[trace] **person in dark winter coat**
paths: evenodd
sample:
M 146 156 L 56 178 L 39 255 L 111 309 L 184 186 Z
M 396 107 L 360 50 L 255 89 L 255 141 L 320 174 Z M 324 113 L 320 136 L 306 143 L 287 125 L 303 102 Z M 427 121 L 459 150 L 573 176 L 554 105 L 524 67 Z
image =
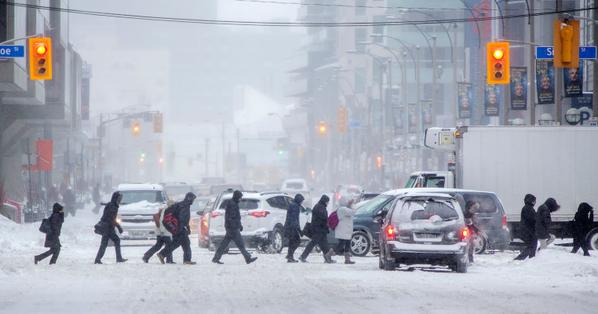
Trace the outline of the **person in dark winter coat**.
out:
M 180 226 L 173 236 L 173 241 L 168 245 L 157 255 L 163 265 L 165 257 L 171 256 L 173 251 L 180 246 L 182 246 L 184 264 L 191 265 L 197 264 L 195 262 L 191 261 L 192 255 L 190 244 L 189 234 L 191 233 L 190 222 L 190 207 L 193 203 L 196 197 L 194 193 L 189 192 L 182 201 L 172 205 L 175 206 L 173 213 L 177 218 Z
M 247 264 L 249 264 L 257 260 L 257 257 L 252 257 L 247 251 L 245 247 L 241 232 L 243 229 L 241 222 L 241 220 L 239 204 L 243 195 L 241 191 L 235 190 L 231 200 L 227 202 L 225 210 L 225 227 L 226 233 L 224 239 L 220 244 L 212 260 L 215 264 L 223 264 L 220 260 L 231 241 L 233 241 L 241 252 L 244 257 Z
M 476 225 L 476 214 L 479 209 L 480 205 L 478 202 L 472 201 L 471 200 L 466 202 L 464 214 L 465 222 L 470 234 L 468 242 L 469 242 L 468 251 L 468 258 L 470 263 L 474 263 L 474 249 L 475 251 L 474 242 L 474 237 L 479 234 L 480 230 Z
M 579 249 L 581 247 L 584 253 L 584 256 L 590 256 L 588 249 L 588 242 L 586 238 L 587 234 L 591 229 L 594 218 L 593 207 L 587 203 L 583 202 L 579 206 L 574 219 L 573 224 L 574 246 L 571 252 L 575 254 Z
M 299 217 L 302 210 L 302 205 L 301 205 L 304 200 L 304 198 L 301 194 L 297 194 L 294 199 L 290 204 L 286 214 L 284 229 L 285 235 L 288 239 L 288 252 L 286 258 L 288 263 L 297 263 L 298 261 L 294 259 L 294 253 L 298 247 L 301 241 L 301 229 Z
M 312 212 L 311 229 L 312 236 L 310 242 L 308 243 L 300 257 L 300 262 L 307 262 L 306 259 L 316 245 L 318 245 L 324 255 L 325 263 L 334 263 L 331 256 L 334 255 L 334 250 L 329 247 L 327 236 L 329 232 L 328 223 L 328 217 L 327 206 L 330 200 L 328 196 L 323 195 L 319 201 L 314 207 Z
M 544 249 L 555 240 L 555 236 L 549 233 L 549 229 L 551 222 L 551 213 L 557 211 L 560 207 L 554 198 L 548 198 L 538 209 L 536 216 L 536 235 L 540 243 L 540 249 Z
M 119 233 L 123 232 L 122 228 L 117 220 L 119 206 L 123 196 L 118 192 L 114 192 L 109 203 L 105 207 L 100 221 L 104 223 L 107 227 L 104 234 L 102 234 L 101 244 L 95 259 L 95 264 L 102 264 L 101 260 L 105 252 L 109 239 L 114 243 L 116 254 L 116 258 L 117 264 L 128 261 L 122 257 L 121 253 L 120 238 L 115 232 L 115 228 L 119 229 Z
M 532 258 L 534 257 L 537 249 L 537 240 L 535 228 L 536 228 L 536 212 L 534 208 L 536 201 L 536 197 L 531 194 L 526 194 L 524 198 L 524 205 L 521 211 L 521 223 L 520 238 L 524 241 L 525 245 L 521 250 L 520 254 L 514 260 L 525 260 L 527 257 Z
M 50 264 L 55 264 L 59 255 L 61 249 L 60 236 L 62 225 L 64 221 L 64 207 L 56 202 L 53 206 L 52 214 L 49 218 L 51 228 L 51 232 L 47 233 L 44 245 L 46 248 L 50 248 L 49 250 L 41 254 L 34 257 L 34 263 L 36 264 L 40 261 L 51 255 L 52 255 L 50 262 Z
M 65 192 L 63 196 L 63 202 L 64 202 L 67 214 L 72 214 L 70 215 L 75 216 L 76 212 L 76 196 L 71 187 L 68 187 Z

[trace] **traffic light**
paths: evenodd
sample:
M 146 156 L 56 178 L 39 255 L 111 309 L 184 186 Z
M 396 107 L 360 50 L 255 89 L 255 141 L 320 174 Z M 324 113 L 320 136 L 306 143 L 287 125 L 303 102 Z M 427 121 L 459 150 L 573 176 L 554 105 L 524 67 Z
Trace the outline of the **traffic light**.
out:
M 38 38 L 30 38 L 28 42 L 29 68 L 29 74 L 30 80 L 52 80 L 52 51 L 51 38 L 47 37 L 40 37 Z
M 510 67 L 509 42 L 488 42 L 486 47 L 487 49 L 487 84 L 510 84 Z
M 162 133 L 163 131 L 163 117 L 162 113 L 155 113 L 153 123 L 154 133 Z
M 327 125 L 325 121 L 320 121 L 318 127 L 318 131 L 321 136 L 326 135 L 328 129 Z
M 347 132 L 348 115 L 348 111 L 346 106 L 339 106 L 337 112 L 337 130 L 338 132 L 343 134 Z
M 141 129 L 139 121 L 133 121 L 131 125 L 131 131 L 133 136 L 139 136 Z
M 383 161 L 383 157 L 381 156 L 377 156 L 376 159 L 376 167 L 379 169 L 383 168 L 382 167 Z
M 579 64 L 579 40 L 580 36 L 579 25 L 579 21 L 575 20 L 554 20 L 554 27 L 553 37 L 554 45 L 554 66 L 558 68 L 578 68 Z

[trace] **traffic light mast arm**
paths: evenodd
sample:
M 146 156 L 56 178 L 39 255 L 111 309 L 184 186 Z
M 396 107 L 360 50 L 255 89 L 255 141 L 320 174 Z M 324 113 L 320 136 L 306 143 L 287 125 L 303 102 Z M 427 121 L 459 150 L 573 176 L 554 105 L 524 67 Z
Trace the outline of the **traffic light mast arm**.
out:
M 45 34 L 42 33 L 38 33 L 38 34 L 26 36 L 24 37 L 15 38 L 11 39 L 1 42 L 0 41 L 0 45 L 4 45 L 10 43 L 12 43 L 18 41 L 25 40 L 30 38 L 34 38 L 41 37 Z
M 107 120 L 103 120 L 100 124 L 100 126 L 104 126 L 109 123 L 125 119 L 132 118 L 141 118 L 143 114 L 157 114 L 161 112 L 159 111 L 143 111 L 145 112 L 140 112 L 128 114 L 111 119 Z

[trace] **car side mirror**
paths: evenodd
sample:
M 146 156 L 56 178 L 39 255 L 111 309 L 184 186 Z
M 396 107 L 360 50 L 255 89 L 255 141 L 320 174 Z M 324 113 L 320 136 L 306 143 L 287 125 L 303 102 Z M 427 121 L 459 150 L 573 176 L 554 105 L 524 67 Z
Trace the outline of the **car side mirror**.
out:
M 196 211 L 196 214 L 200 216 L 201 216 L 205 213 L 204 212 L 203 210 L 200 210 Z
M 380 216 L 378 215 L 373 218 L 373 222 L 378 224 L 382 224 L 384 218 L 382 217 L 384 216 Z

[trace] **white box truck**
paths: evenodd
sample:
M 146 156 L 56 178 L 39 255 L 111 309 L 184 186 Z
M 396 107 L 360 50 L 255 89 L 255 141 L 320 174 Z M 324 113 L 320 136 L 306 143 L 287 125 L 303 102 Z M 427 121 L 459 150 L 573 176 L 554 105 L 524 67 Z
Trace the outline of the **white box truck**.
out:
M 430 128 L 426 130 L 425 145 L 430 148 L 454 152 L 454 163 L 449 163 L 449 171 L 421 171 L 413 174 L 405 187 L 454 187 L 495 192 L 501 200 L 507 216 L 507 221 L 513 237 L 517 238 L 524 195 L 528 193 L 534 194 L 537 198 L 536 208 L 549 197 L 555 198 L 562 208 L 552 214 L 551 232 L 561 238 L 572 237 L 569 221 L 573 220 L 579 204 L 585 202 L 598 209 L 598 127 L 500 127 Z M 595 217 L 594 226 L 586 237 L 593 249 L 598 249 L 598 224 Z

